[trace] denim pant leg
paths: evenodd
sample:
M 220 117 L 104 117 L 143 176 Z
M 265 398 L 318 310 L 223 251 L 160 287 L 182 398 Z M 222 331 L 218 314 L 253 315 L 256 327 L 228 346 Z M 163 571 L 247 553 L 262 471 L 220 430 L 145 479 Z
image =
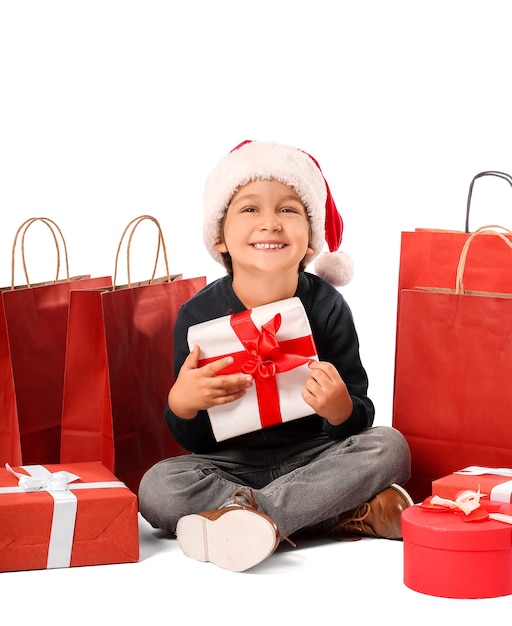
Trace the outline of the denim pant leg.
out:
M 382 426 L 368 429 L 341 441 L 332 441 L 318 454 L 290 472 L 277 478 L 254 494 L 259 507 L 275 520 L 282 534 L 290 535 L 299 530 L 314 526 L 325 531 L 335 525 L 341 513 L 354 509 L 394 483 L 405 484 L 410 476 L 410 452 L 405 439 L 396 429 Z
M 223 458 L 210 457 L 206 455 L 191 454 L 166 459 L 156 464 L 145 473 L 140 483 L 138 495 L 140 513 L 152 526 L 174 533 L 179 519 L 185 515 L 218 508 L 227 501 L 236 489 L 247 486 L 236 482 L 236 478 L 222 469 L 225 463 Z
M 210 455 L 188 455 L 167 459 L 157 464 L 144 475 L 139 488 L 139 506 L 142 516 L 155 527 L 174 533 L 178 519 L 184 515 L 220 507 L 228 501 L 237 488 L 251 487 L 259 508 L 274 519 L 282 534 L 289 535 L 300 529 L 323 522 L 334 525 L 336 516 L 361 504 L 394 482 L 405 484 L 409 477 L 410 459 L 408 447 L 402 435 L 390 427 L 375 427 L 341 441 L 330 440 L 323 435 L 313 436 L 311 440 L 258 449 L 230 450 Z
M 278 429 L 264 429 L 245 441 L 243 447 L 230 448 L 228 443 L 222 449 L 210 454 L 192 454 L 170 458 L 160 462 L 148 470 L 142 479 L 139 488 L 139 509 L 143 517 L 153 526 L 174 533 L 177 522 L 184 515 L 218 508 L 229 502 L 235 489 L 253 488 L 253 494 L 276 478 L 298 467 L 309 460 L 303 454 L 309 450 L 311 457 L 318 448 L 317 435 L 313 434 L 307 437 L 282 432 Z M 323 434 L 318 437 L 323 447 L 328 440 Z

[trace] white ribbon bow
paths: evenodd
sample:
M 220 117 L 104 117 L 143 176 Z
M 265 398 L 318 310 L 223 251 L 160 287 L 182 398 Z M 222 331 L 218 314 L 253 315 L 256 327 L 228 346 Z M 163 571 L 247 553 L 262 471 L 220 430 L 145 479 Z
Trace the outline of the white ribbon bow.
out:
M 480 499 L 481 495 L 479 487 L 477 492 L 469 491 L 462 492 L 455 500 L 446 499 L 436 495 L 431 498 L 430 502 L 431 504 L 443 506 L 452 509 L 460 509 L 465 515 L 469 515 L 473 511 L 480 508 Z
M 44 490 L 62 492 L 68 490 L 68 485 L 73 482 L 79 479 L 79 476 L 65 471 L 61 471 L 49 474 L 44 477 L 36 477 L 24 474 L 14 471 L 10 465 L 6 462 L 5 466 L 8 471 L 18 478 L 18 484 L 24 491 L 29 492 Z
M 473 511 L 480 508 L 480 498 L 481 496 L 480 489 L 479 487 L 477 492 L 471 491 L 462 492 L 455 500 L 446 499 L 439 496 L 435 495 L 430 499 L 430 504 L 435 504 L 449 508 L 453 510 L 461 510 L 465 515 L 469 515 Z M 497 521 L 512 525 L 512 516 L 500 513 L 488 513 L 488 518 Z

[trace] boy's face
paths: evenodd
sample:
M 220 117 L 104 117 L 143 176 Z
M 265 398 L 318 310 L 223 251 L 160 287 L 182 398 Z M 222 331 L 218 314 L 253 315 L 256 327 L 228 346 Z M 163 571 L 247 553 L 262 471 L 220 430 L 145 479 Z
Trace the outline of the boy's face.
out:
M 296 272 L 302 259 L 313 252 L 309 245 L 310 235 L 309 220 L 304 206 L 300 198 L 292 188 L 276 180 L 256 180 L 245 185 L 236 192 L 229 205 L 224 219 L 220 242 L 216 246 L 217 251 L 221 253 L 228 252 L 231 256 L 234 275 L 238 270 L 247 271 L 282 272 L 292 270 Z

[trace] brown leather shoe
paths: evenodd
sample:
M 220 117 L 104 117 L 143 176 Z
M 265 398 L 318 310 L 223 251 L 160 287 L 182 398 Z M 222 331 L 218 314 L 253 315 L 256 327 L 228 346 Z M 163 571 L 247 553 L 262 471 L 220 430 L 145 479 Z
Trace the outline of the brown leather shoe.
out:
M 282 538 L 295 546 L 288 538 L 280 534 L 277 526 L 270 516 L 258 510 L 252 491 L 236 490 L 233 495 L 233 503 L 222 508 L 184 516 L 178 522 L 176 532 L 179 545 L 186 556 L 204 562 L 211 562 L 222 568 L 237 572 L 244 571 L 258 564 L 275 551 Z
M 328 534 L 332 538 L 339 539 L 366 537 L 375 537 L 391 539 L 402 539 L 401 526 L 401 514 L 403 510 L 414 504 L 411 497 L 403 487 L 394 484 L 378 494 L 368 502 L 362 504 L 354 510 L 342 514 L 338 523 Z

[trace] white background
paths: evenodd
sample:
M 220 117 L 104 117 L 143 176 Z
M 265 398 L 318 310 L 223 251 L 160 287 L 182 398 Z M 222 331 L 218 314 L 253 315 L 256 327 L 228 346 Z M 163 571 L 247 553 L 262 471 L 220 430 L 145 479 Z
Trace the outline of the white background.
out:
M 512 94 L 510 72 L 512 41 L 508 1 L 360 1 L 304 0 L 212 1 L 36 1 L 0 1 L 0 286 L 11 286 L 11 254 L 16 230 L 26 218 L 46 216 L 58 222 L 66 238 L 70 274 L 112 275 L 120 235 L 130 219 L 142 214 L 153 214 L 162 225 L 171 273 L 216 278 L 224 272 L 204 251 L 201 236 L 202 189 L 206 175 L 215 162 L 243 139 L 275 140 L 301 147 L 318 159 L 346 225 L 343 247 L 354 259 L 356 271 L 352 284 L 342 290 L 354 313 L 379 423 L 391 423 L 396 301 L 400 232 L 418 227 L 464 229 L 467 192 L 473 175 L 484 170 L 512 171 Z M 503 180 L 480 179 L 475 186 L 470 227 L 491 223 L 512 225 L 512 191 Z M 55 247 L 48 231 L 38 223 L 27 232 L 25 251 L 30 282 L 52 280 L 56 271 Z M 133 280 L 149 279 L 153 266 L 156 237 L 148 222 L 133 243 L 131 264 Z M 15 284 L 26 283 L 19 256 L 15 266 Z M 122 256 L 119 281 L 126 282 L 126 256 Z M 229 609 L 229 599 L 224 597 L 222 613 Z
M 318 159 L 346 225 L 343 246 L 355 262 L 356 274 L 351 284 L 342 290 L 354 312 L 379 424 L 391 422 L 396 295 L 400 231 L 421 227 L 464 229 L 467 192 L 473 175 L 485 169 L 512 171 L 510 63 L 512 48 L 506 1 L 350 2 L 283 0 L 188 2 L 90 0 L 86 1 L 1 1 L 0 10 L 0 286 L 11 286 L 11 254 L 16 230 L 26 218 L 45 216 L 57 221 L 66 239 L 70 274 L 112 275 L 120 235 L 129 221 L 140 214 L 152 214 L 162 225 L 171 273 L 216 278 L 224 271 L 204 250 L 201 235 L 202 191 L 206 175 L 216 162 L 243 139 L 277 140 L 302 148 Z M 511 190 L 503 180 L 480 179 L 475 186 L 471 227 L 494 222 L 511 225 Z M 30 283 L 54 279 L 56 272 L 55 246 L 47 228 L 37 223 L 26 233 L 25 252 Z M 151 276 L 156 239 L 147 221 L 132 244 L 131 279 L 145 279 Z M 15 257 L 15 284 L 25 284 L 20 256 Z M 126 283 L 126 256 L 122 253 L 117 282 Z

